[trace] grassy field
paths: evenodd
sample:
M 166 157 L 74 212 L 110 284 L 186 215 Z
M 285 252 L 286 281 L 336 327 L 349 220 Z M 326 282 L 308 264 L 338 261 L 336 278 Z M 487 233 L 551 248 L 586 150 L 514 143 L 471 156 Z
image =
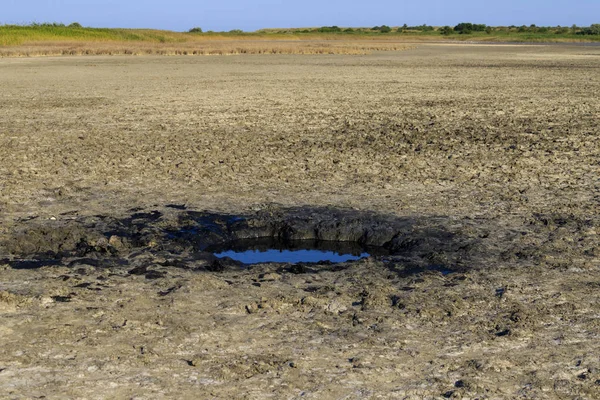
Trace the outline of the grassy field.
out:
M 149 29 L 89 28 L 59 24 L 34 24 L 30 25 L 0 25 L 0 57 L 21 56 L 73 55 L 150 54 L 173 55 L 248 54 L 365 54 L 375 51 L 393 51 L 413 48 L 405 43 L 427 41 L 474 41 L 497 42 L 587 42 L 600 41 L 600 35 L 578 35 L 574 29 L 551 30 L 544 32 L 520 32 L 516 29 L 495 28 L 489 32 L 475 32 L 467 34 L 457 34 L 441 35 L 441 27 L 428 30 L 390 28 L 390 33 L 370 28 L 336 28 L 332 31 L 323 28 L 297 29 L 267 29 L 251 32 L 240 31 L 192 33 Z
M 124 54 L 141 55 L 146 54 L 169 55 L 203 55 L 246 54 L 365 54 L 375 51 L 394 51 L 408 49 L 413 47 L 389 38 L 363 35 L 350 36 L 346 35 L 316 33 L 308 34 L 269 32 L 223 32 L 187 33 L 146 29 L 118 29 L 73 27 L 41 25 L 43 26 L 0 26 L 0 57 L 25 56 L 80 55 L 107 55 Z

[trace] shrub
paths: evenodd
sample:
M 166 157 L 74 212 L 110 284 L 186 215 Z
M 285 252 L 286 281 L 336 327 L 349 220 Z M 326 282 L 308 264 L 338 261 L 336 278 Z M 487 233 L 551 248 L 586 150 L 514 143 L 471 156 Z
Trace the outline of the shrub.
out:
M 428 26 L 430 25 L 425 24 L 418 26 L 406 26 L 406 23 L 402 28 L 402 30 L 409 30 L 425 32 L 429 31 L 433 31 L 436 29 L 432 26 Z
M 383 26 L 376 26 L 370 29 L 374 31 L 378 31 L 384 33 L 388 33 L 392 31 L 392 30 L 389 26 L 385 25 L 381 25 Z
M 67 26 L 70 28 L 82 28 L 82 25 L 81 24 L 77 22 L 74 22 Z
M 243 30 L 239 29 L 232 29 L 234 30 L 230 30 L 229 33 L 238 34 L 240 34 L 244 32 Z
M 418 30 L 425 32 L 429 31 L 433 31 L 436 29 L 432 26 L 428 26 L 430 25 L 423 24 L 423 25 L 416 27 L 414 27 Z
M 450 26 L 445 26 L 440 29 L 440 33 L 443 35 L 448 36 L 452 34 L 453 30 Z
M 319 32 L 324 33 L 341 32 L 341 28 L 340 28 L 337 26 L 324 26 L 316 30 Z
M 196 27 L 192 28 L 187 32 L 192 33 L 201 33 L 203 32 L 201 28 L 199 27 Z
M 481 32 L 486 31 L 487 25 L 483 24 L 464 23 L 464 22 L 459 24 L 454 27 L 454 31 L 456 31 L 460 33 L 461 34 L 469 34 L 473 32 L 473 31 L 477 32 Z
M 55 23 L 57 22 L 51 23 L 37 23 L 35 22 L 30 25 L 33 27 L 65 27 L 65 24 L 63 23 Z
M 493 31 L 492 27 L 488 27 L 490 26 L 486 27 L 485 31 L 487 34 L 491 34 Z
M 471 23 L 460 23 L 454 27 L 454 31 L 458 32 L 460 34 L 470 34 L 473 30 L 473 24 Z
M 600 35 L 600 24 L 592 24 L 590 27 L 584 28 L 577 32 L 578 35 Z

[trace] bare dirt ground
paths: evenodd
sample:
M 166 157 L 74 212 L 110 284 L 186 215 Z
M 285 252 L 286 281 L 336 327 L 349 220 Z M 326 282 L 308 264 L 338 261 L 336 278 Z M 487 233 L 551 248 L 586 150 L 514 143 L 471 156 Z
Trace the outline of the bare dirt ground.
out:
M 600 48 L 579 46 L 421 45 L 411 50 L 364 55 L 253 55 L 208 57 L 79 57 L 0 59 L 0 398 L 329 398 L 600 399 L 600 140 Z M 308 207 L 306 213 L 321 216 L 338 209 L 351 216 L 369 212 L 379 220 L 400 221 L 393 237 L 399 251 L 389 258 L 372 257 L 353 263 L 296 268 L 279 264 L 216 268 L 185 242 L 169 242 L 161 232 L 189 225 L 195 211 L 277 217 L 290 207 Z

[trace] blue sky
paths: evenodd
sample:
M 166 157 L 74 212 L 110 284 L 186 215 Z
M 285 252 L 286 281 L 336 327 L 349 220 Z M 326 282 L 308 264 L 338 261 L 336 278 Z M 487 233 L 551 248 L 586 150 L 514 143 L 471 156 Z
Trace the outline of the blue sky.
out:
M 498 0 L 494 1 L 478 0 L 431 0 L 427 1 L 409 0 L 373 0 L 369 1 L 337 0 L 305 0 L 299 1 L 279 0 L 74 0 L 0 0 L 0 24 L 21 24 L 33 22 L 57 22 L 70 23 L 76 21 L 85 26 L 103 27 L 152 28 L 182 31 L 198 26 L 206 30 L 225 31 L 233 29 L 253 30 L 272 27 L 308 27 L 329 25 L 370 27 L 383 24 L 392 26 L 405 24 L 454 25 L 460 22 L 484 23 L 490 25 L 572 25 L 587 26 L 593 23 L 600 23 L 600 0 Z

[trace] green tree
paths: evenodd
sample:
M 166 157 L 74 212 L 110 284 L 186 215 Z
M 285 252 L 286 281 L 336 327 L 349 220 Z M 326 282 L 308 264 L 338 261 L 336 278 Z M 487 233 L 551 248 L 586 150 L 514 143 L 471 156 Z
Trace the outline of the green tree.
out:
M 201 33 L 203 32 L 201 28 L 199 27 L 196 27 L 192 28 L 187 32 L 192 33 Z
M 473 24 L 471 23 L 466 23 L 462 22 L 464 23 L 460 23 L 454 27 L 454 31 L 458 32 L 460 34 L 468 34 L 472 33 L 473 29 Z

